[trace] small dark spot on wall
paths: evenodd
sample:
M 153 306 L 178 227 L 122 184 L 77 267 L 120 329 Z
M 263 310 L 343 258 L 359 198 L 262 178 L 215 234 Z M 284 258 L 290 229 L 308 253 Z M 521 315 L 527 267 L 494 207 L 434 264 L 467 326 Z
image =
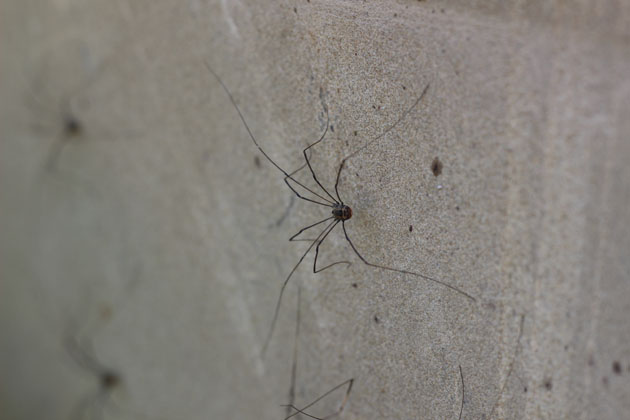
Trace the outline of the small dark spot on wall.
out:
M 297 13 L 297 8 L 295 7 L 294 6 L 293 10 L 296 15 Z
M 254 158 L 254 163 L 257 168 L 260 168 L 261 166 L 261 164 L 259 156 L 256 155 Z
M 528 391 L 528 387 L 526 386 L 525 385 L 523 389 L 524 393 L 527 393 Z
M 399 14 L 395 13 L 393 15 L 394 18 L 398 17 L 398 15 Z
M 113 312 L 112 306 L 106 303 L 102 303 L 100 307 L 100 313 L 101 319 L 106 320 L 107 320 L 111 319 Z
M 459 205 L 458 207 L 457 205 L 455 208 L 456 211 L 459 211 L 460 209 Z
M 543 386 L 544 386 L 546 390 L 551 391 L 553 386 L 551 378 L 547 378 L 544 382 Z
M 609 381 L 608 377 L 604 376 L 603 378 L 602 376 L 602 384 L 605 386 L 603 387 L 608 387 L 609 383 Z
M 443 165 L 441 161 L 440 161 L 438 157 L 435 157 L 431 165 L 431 169 L 435 177 L 439 176 L 442 173 Z
M 334 132 L 334 125 L 331 124 L 330 126 L 331 132 Z
M 496 304 L 494 302 L 490 301 L 484 304 L 484 305 L 487 309 L 491 311 L 495 311 L 496 309 Z
M 376 315 L 375 314 L 374 318 L 373 318 L 375 323 L 379 323 L 380 321 L 379 317 Z
M 352 283 L 352 287 L 356 289 L 357 287 L 358 289 L 358 285 L 355 281 L 355 283 Z
M 441 13 L 445 13 L 445 9 L 441 9 L 441 11 L 440 9 Z
M 615 374 L 620 375 L 621 375 L 622 371 L 621 363 L 618 361 L 614 361 L 612 364 L 612 369 Z
M 371 106 L 373 107 L 371 108 L 376 109 L 376 106 L 374 105 Z
M 358 135 L 358 131 L 355 130 L 353 133 L 355 137 L 356 136 Z
M 412 232 L 413 231 L 413 227 L 411 224 L 409 227 L 409 232 Z
M 564 348 L 565 351 L 568 351 L 569 346 L 567 345 L 565 345 Z

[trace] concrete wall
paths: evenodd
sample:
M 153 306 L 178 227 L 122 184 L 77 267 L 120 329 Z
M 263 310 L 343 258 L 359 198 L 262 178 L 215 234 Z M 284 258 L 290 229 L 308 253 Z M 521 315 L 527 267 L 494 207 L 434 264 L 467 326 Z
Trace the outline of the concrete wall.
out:
M 114 419 L 283 419 L 290 394 L 299 285 L 300 316 L 294 394 L 301 407 L 344 380 L 355 379 L 342 419 L 458 419 L 512 419 L 630 419 L 630 56 L 630 5 L 627 1 L 571 2 L 369 1 L 256 1 L 4 0 L 0 10 L 0 419 L 85 419 L 100 415 Z M 354 254 L 338 226 L 321 246 L 320 262 L 353 261 L 313 275 L 309 256 L 288 284 L 268 353 L 261 355 L 281 284 L 309 244 L 286 241 L 294 232 L 329 215 L 329 208 L 294 199 L 280 174 L 254 147 L 223 89 L 205 67 L 204 60 L 224 79 L 263 149 L 287 171 L 301 167 L 301 150 L 318 138 L 325 127 L 324 105 L 329 109 L 330 129 L 324 141 L 311 150 L 313 166 L 323 184 L 331 189 L 340 161 L 397 121 L 429 84 L 425 97 L 393 130 L 348 160 L 338 192 L 355 213 L 345 226 L 358 251 L 370 262 L 428 275 L 468 292 L 476 301 L 419 277 L 368 267 Z M 76 353 L 87 352 L 123 378 L 109 398 L 99 387 L 96 367 Z M 338 389 L 310 412 L 321 417 L 340 406 L 345 391 Z M 81 124 L 80 134 L 63 131 L 70 114 Z M 431 171 L 436 156 L 442 165 L 441 175 Z M 298 178 L 313 184 L 306 170 Z

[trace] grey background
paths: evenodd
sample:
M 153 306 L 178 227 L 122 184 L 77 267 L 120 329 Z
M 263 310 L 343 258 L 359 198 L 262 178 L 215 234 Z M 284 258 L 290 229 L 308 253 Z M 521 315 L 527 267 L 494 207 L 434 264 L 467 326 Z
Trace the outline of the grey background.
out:
M 301 285 L 301 319 L 297 359 L 296 402 L 302 406 L 348 378 L 356 379 L 342 419 L 457 419 L 461 402 L 460 364 L 465 378 L 464 419 L 630 419 L 630 103 L 630 5 L 627 1 L 525 2 L 416 1 L 354 2 L 330 1 L 254 1 L 4 0 L 0 8 L 0 418 L 281 419 L 288 401 L 296 317 L 297 285 Z M 346 228 L 360 251 L 369 261 L 437 277 L 477 297 L 476 304 L 445 288 L 420 279 L 367 267 L 356 258 L 338 229 L 322 245 L 321 262 L 349 259 L 354 263 L 312 275 L 309 257 L 289 285 L 268 354 L 260 356 L 281 283 L 307 246 L 286 241 L 294 232 L 326 216 L 328 209 L 293 199 L 281 176 L 255 149 L 224 92 L 203 65 L 206 59 L 228 84 L 263 148 L 287 171 L 302 165 L 301 150 L 319 137 L 325 125 L 323 103 L 328 105 L 333 131 L 313 150 L 312 163 L 324 184 L 331 187 L 340 161 L 396 121 L 430 83 L 426 97 L 396 129 L 348 161 L 339 191 L 355 213 Z M 75 364 L 63 344 L 70 338 L 91 345 L 98 360 L 121 374 L 124 382 L 109 401 L 99 397 L 97 377 Z M 62 121 L 69 109 L 83 122 L 86 131 L 78 138 L 64 139 Z M 325 398 L 312 413 L 323 416 L 339 407 L 343 391 Z M 430 164 L 436 156 L 443 164 L 442 174 L 434 177 Z

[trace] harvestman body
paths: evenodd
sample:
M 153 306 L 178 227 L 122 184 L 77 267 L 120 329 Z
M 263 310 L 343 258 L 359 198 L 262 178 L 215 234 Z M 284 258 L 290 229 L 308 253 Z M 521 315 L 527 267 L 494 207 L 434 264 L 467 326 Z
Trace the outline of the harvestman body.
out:
M 327 133 L 329 125 L 328 108 L 324 107 L 327 117 L 326 128 L 320 138 L 302 151 L 306 163 L 294 172 L 288 173 L 282 168 L 263 150 L 254 136 L 241 111 L 230 91 L 215 71 L 205 62 L 206 66 L 221 85 L 238 114 L 250 138 L 265 158 L 283 174 L 285 183 L 298 198 L 323 206 L 331 208 L 332 216 L 303 228 L 288 240 L 293 241 L 298 241 L 303 239 L 296 239 L 300 234 L 307 230 L 326 222 L 330 222 L 311 243 L 307 249 L 290 272 L 282 285 L 275 309 L 271 327 L 262 350 L 264 355 L 271 339 L 277 319 L 281 300 L 288 281 L 306 256 L 316 244 L 313 268 L 313 272 L 317 273 L 338 264 L 352 264 L 348 261 L 338 261 L 321 268 L 317 268 L 317 259 L 320 247 L 328 235 L 337 225 L 341 223 L 345 238 L 354 252 L 362 262 L 369 266 L 385 270 L 415 276 L 439 284 L 464 296 L 473 302 L 477 300 L 469 294 L 458 288 L 442 281 L 422 274 L 371 263 L 362 256 L 350 239 L 344 223 L 352 217 L 352 209 L 344 203 L 340 196 L 338 189 L 341 173 L 346 161 L 388 133 L 394 128 L 412 111 L 425 95 L 429 87 L 428 83 L 418 98 L 414 102 L 399 118 L 395 123 L 342 160 L 338 170 L 334 187 L 335 197 L 321 184 L 312 168 L 307 152 L 311 148 L 321 142 Z M 308 187 L 293 177 L 294 174 L 301 170 L 307 165 L 317 186 L 321 189 L 321 194 Z M 304 197 L 295 189 L 296 185 L 314 196 L 313 198 Z M 288 182 L 292 181 L 295 185 Z

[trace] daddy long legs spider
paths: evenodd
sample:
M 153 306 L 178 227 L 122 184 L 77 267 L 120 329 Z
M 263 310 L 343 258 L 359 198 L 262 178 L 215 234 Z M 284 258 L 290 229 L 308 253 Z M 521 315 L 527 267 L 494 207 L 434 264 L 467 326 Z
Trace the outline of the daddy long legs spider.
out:
M 345 203 L 339 193 L 339 182 L 345 163 L 376 141 L 382 138 L 396 127 L 400 122 L 404 120 L 425 96 L 429 88 L 429 83 L 425 86 L 421 93 L 413 103 L 396 121 L 377 136 L 370 140 L 353 152 L 342 159 L 338 169 L 334 186 L 334 196 L 322 185 L 313 169 L 307 152 L 322 141 L 328 132 L 329 124 L 328 108 L 324 106 L 327 118 L 325 130 L 318 140 L 306 147 L 302 152 L 305 162 L 304 166 L 289 174 L 269 156 L 260 145 L 250 128 L 241 110 L 228 87 L 206 60 L 205 64 L 208 70 L 217 80 L 225 92 L 236 111 L 251 140 L 265 158 L 284 175 L 284 182 L 298 198 L 331 209 L 331 216 L 303 228 L 288 240 L 292 241 L 301 240 L 296 238 L 304 232 L 317 226 L 327 223 L 314 240 L 310 240 L 310 244 L 283 282 L 275 308 L 271 326 L 262 349 L 264 355 L 272 337 L 277 319 L 283 294 L 289 281 L 308 253 L 315 247 L 315 254 L 312 272 L 317 273 L 339 264 L 352 264 L 348 261 L 339 261 L 329 264 L 322 268 L 317 268 L 317 259 L 320 247 L 330 233 L 341 223 L 344 236 L 355 254 L 366 265 L 374 268 L 417 277 L 443 286 L 475 302 L 475 298 L 471 295 L 458 288 L 443 281 L 423 274 L 373 263 L 363 256 L 349 237 L 345 224 L 352 216 L 352 208 Z M 295 178 L 293 174 L 307 166 L 314 180 L 321 192 L 308 187 Z M 312 197 L 304 197 L 297 189 L 303 189 L 303 194 L 309 193 Z

